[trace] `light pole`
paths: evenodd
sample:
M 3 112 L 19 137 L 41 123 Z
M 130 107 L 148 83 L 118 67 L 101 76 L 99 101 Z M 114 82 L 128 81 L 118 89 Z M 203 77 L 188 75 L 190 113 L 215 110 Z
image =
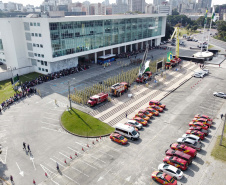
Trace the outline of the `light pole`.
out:
M 70 109 L 72 109 L 71 104 L 70 89 L 70 82 L 68 80 L 68 87 L 69 99 Z

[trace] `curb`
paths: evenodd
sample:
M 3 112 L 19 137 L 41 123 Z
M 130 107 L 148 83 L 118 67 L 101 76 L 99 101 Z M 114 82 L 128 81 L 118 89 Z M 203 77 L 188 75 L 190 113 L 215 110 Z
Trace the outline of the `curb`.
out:
M 167 97 L 169 95 L 181 86 L 192 78 L 192 76 L 190 77 L 179 84 L 179 86 L 178 86 L 175 88 L 174 88 L 164 95 L 165 96 L 158 101 L 160 101 Z
M 70 134 L 74 135 L 75 136 L 86 138 L 94 138 L 105 137 L 110 135 L 110 133 L 108 134 L 96 136 L 84 136 L 73 133 L 67 130 L 63 125 L 61 121 L 61 119 L 60 120 L 60 124 L 63 129 Z M 66 111 L 68 110 L 66 110 L 61 114 L 60 119 L 62 116 L 62 114 Z

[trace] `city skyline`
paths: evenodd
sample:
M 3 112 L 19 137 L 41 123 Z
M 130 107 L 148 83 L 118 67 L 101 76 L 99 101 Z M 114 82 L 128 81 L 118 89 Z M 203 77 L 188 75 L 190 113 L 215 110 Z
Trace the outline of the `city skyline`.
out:
M 29 4 L 31 5 L 38 6 L 42 4 L 44 0 L 37 0 L 34 2 L 29 1 L 31 0 L 0 0 L 1 1 L 5 3 L 11 2 L 23 4 L 24 6 Z M 80 2 L 89 1 L 91 3 L 101 3 L 105 0 L 73 0 L 73 4 L 75 2 Z M 226 4 L 225 1 L 226 0 L 212 0 L 212 6 L 213 4 L 216 5 Z M 109 0 L 109 3 L 116 3 L 116 0 Z M 146 3 L 153 3 L 153 0 L 146 0 Z

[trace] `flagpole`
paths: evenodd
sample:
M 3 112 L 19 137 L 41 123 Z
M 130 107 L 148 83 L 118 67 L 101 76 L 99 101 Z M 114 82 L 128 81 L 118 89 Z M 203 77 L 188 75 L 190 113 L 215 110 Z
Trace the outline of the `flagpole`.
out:
M 212 23 L 212 16 L 211 18 L 210 27 L 208 37 L 207 48 L 207 52 L 209 47 L 209 42 L 210 34 Z
M 201 51 L 201 57 L 202 55 L 203 44 L 204 36 L 205 28 L 206 24 L 204 24 L 203 37 L 202 38 Z

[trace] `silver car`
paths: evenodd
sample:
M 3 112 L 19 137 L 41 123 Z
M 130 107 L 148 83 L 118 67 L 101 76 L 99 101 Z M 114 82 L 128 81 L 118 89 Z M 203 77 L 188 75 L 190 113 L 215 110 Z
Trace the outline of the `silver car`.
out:
M 218 97 L 225 98 L 226 98 L 226 94 L 222 92 L 214 92 L 213 95 Z
M 139 129 L 139 130 L 143 128 L 143 125 L 134 120 L 128 120 L 127 123 L 128 123 L 135 126 L 135 127 Z
M 197 142 L 194 140 L 187 138 L 178 138 L 177 141 L 179 144 L 183 144 L 187 146 L 191 147 L 197 150 L 201 150 L 202 146 L 202 144 L 198 142 Z
M 193 77 L 199 78 L 203 78 L 205 74 L 206 73 L 200 72 L 195 72 L 193 75 Z
M 199 143 L 201 142 L 200 136 L 199 138 L 198 136 L 191 134 L 185 134 L 181 136 L 183 137 L 181 138 L 188 138 L 192 140 L 194 140 Z
M 183 172 L 179 169 L 171 165 L 163 163 L 162 163 L 158 166 L 158 170 L 161 172 L 163 172 L 169 175 L 175 179 L 181 179 L 183 176 Z

